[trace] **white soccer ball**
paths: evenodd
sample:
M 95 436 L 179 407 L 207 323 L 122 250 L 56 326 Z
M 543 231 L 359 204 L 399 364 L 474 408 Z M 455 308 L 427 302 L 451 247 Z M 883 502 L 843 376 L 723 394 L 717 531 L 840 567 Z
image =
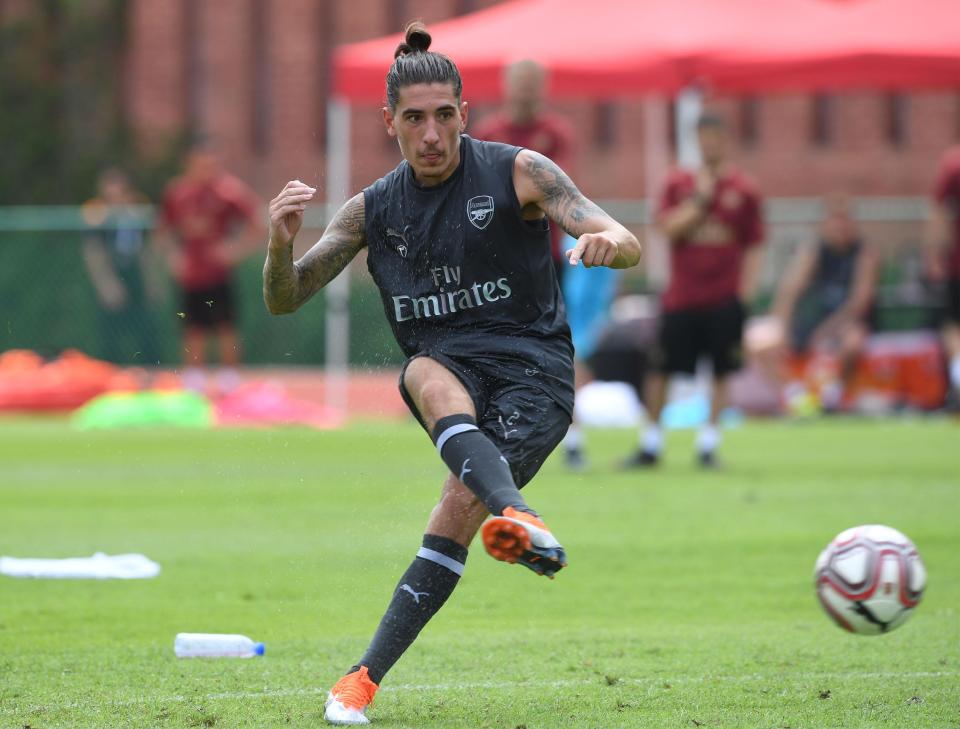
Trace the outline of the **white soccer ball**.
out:
M 920 602 L 926 583 L 926 570 L 915 546 L 904 534 L 890 527 L 879 525 L 864 525 L 842 531 L 819 555 L 815 568 L 815 584 L 818 597 L 825 611 L 841 627 L 856 634 L 873 635 L 889 632 L 903 624 Z

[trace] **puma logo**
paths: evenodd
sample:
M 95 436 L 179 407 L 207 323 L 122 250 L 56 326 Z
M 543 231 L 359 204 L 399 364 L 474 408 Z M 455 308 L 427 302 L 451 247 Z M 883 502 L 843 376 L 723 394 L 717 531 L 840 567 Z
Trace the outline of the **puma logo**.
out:
M 470 459 L 469 458 L 464 461 L 461 472 L 459 478 L 460 482 L 464 480 L 465 475 L 472 472 L 472 469 L 468 469 L 468 464 Z
M 403 233 L 397 231 L 392 228 L 387 227 L 386 232 L 387 237 L 395 237 L 401 240 L 405 244 L 407 244 L 405 233 L 407 229 L 406 226 Z
M 406 257 L 409 246 L 406 236 L 410 226 L 405 226 L 403 232 L 399 232 L 389 227 L 386 229 L 385 234 L 388 238 L 392 237 L 397 239 L 402 242 L 396 245 L 396 250 L 401 257 Z
M 504 433 L 504 440 L 508 439 L 511 434 L 518 432 L 517 428 L 508 429 L 507 425 L 514 425 L 519 416 L 515 412 L 514 415 L 509 418 L 505 424 L 501 414 L 498 419 Z
M 416 604 L 420 604 L 420 596 L 429 596 L 429 592 L 418 592 L 412 589 L 408 584 L 405 583 L 401 585 L 400 589 L 405 591 L 411 594 L 414 599 Z

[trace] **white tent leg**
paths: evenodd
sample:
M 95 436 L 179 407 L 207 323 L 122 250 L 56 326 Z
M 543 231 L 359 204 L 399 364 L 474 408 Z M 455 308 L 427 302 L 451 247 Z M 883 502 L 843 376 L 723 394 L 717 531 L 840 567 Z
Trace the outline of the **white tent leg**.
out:
M 668 107 L 669 101 L 664 98 L 651 96 L 644 99 L 643 104 L 644 154 L 645 164 L 644 175 L 645 179 L 646 217 L 646 240 L 645 263 L 647 276 L 654 291 L 664 291 L 669 279 L 669 248 L 664 237 L 656 228 L 656 215 L 660 193 L 668 177 L 671 163 L 669 146 L 667 142 L 669 123 Z
M 699 167 L 702 160 L 698 143 L 696 126 L 703 109 L 703 93 L 696 87 L 691 86 L 684 89 L 678 94 L 676 101 L 675 127 L 677 147 L 677 162 L 680 167 L 693 170 Z
M 350 287 L 349 266 L 325 287 L 325 356 L 324 398 L 326 406 L 335 412 L 346 413 L 348 406 L 349 322 L 349 311 L 348 307 Z M 341 205 L 347 200 L 350 182 L 350 122 L 351 112 L 349 102 L 338 96 L 328 102 L 327 120 L 326 219 L 327 225 Z

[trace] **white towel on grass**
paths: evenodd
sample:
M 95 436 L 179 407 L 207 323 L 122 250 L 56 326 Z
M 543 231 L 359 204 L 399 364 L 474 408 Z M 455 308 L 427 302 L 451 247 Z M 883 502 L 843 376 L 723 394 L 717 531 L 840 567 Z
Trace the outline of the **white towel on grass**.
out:
M 98 551 L 92 557 L 78 558 L 56 559 L 0 557 L 0 573 L 13 577 L 63 579 L 135 579 L 155 577 L 160 571 L 160 565 L 141 554 L 130 554 L 108 555 Z

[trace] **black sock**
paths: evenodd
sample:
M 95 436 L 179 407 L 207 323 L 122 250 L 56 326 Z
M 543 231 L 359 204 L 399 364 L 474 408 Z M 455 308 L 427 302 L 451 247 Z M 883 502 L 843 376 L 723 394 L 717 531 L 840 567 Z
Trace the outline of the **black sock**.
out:
M 453 591 L 462 574 L 467 555 L 467 548 L 448 538 L 428 534 L 424 536 L 422 546 L 413 562 L 403 576 L 369 646 L 357 665 L 353 666 L 349 672 L 358 671 L 361 665 L 367 667 L 369 678 L 378 685 L 384 676 L 412 643 L 425 625 L 442 606 Z
M 443 460 L 454 474 L 483 502 L 491 514 L 500 515 L 506 507 L 536 514 L 527 505 L 516 486 L 508 463 L 491 440 L 479 430 L 473 417 L 466 414 L 456 414 L 439 419 L 434 429 L 433 439 Z

